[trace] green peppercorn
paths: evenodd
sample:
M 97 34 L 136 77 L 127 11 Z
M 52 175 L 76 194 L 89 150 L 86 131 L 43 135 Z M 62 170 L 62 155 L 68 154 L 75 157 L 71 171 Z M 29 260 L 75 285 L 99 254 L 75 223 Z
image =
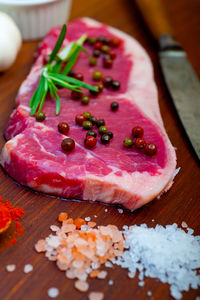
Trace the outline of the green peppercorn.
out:
M 108 132 L 108 130 L 106 126 L 100 126 L 99 129 L 99 134 L 103 135 L 104 134 Z
M 104 87 L 103 83 L 99 82 L 98 81 L 97 85 L 99 89 L 100 92 L 102 92 L 104 88 Z
M 106 134 L 103 134 L 101 137 L 101 142 L 104 144 L 108 144 L 110 141 L 110 136 Z
M 101 48 L 101 51 L 105 53 L 109 53 L 110 49 L 109 46 L 105 45 L 104 44 Z
M 111 105 L 111 109 L 112 111 L 116 111 L 117 110 L 119 106 L 118 102 L 112 102 Z
M 105 123 L 104 119 L 98 119 L 96 122 L 96 126 L 98 127 L 106 125 L 105 124 Z
M 94 37 L 89 37 L 87 40 L 90 45 L 92 45 L 96 43 L 97 39 Z
M 96 66 L 97 62 L 97 61 L 96 57 L 91 57 L 89 61 L 89 65 L 92 66 Z
M 88 121 L 88 117 L 89 119 L 91 117 L 91 113 L 89 112 L 84 112 L 83 115 Z
M 85 95 L 85 97 L 84 95 L 81 99 L 81 103 L 85 105 L 89 104 L 90 100 L 90 98 L 89 97 Z
M 40 122 L 44 121 L 46 117 L 45 114 L 46 113 L 41 112 L 37 112 L 35 115 L 36 120 Z
M 95 57 L 99 57 L 101 53 L 101 51 L 97 49 L 96 48 L 93 52 L 93 56 Z
M 132 147 L 134 143 L 132 139 L 130 138 L 125 138 L 124 142 L 123 142 L 125 147 L 127 148 L 131 148 Z
M 97 120 L 94 116 L 92 116 L 87 119 L 92 122 L 93 125 L 95 125 Z
M 93 126 L 92 122 L 88 120 L 87 120 L 83 122 L 82 125 L 85 130 L 90 130 Z
M 96 137 L 97 135 L 97 133 L 93 130 L 89 130 L 86 135 L 87 136 L 92 136 Z
M 93 74 L 93 80 L 97 81 L 101 80 L 102 76 L 102 72 L 100 71 L 94 71 Z

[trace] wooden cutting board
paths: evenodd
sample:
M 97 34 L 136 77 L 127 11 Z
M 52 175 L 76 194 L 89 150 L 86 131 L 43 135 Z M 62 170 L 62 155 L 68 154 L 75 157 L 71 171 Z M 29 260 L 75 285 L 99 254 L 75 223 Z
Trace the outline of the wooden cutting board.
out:
M 33 248 L 35 241 L 50 234 L 49 225 L 54 224 L 60 211 L 67 211 L 72 218 L 80 216 L 84 217 L 98 215 L 96 220 L 99 225 L 115 224 L 119 226 L 146 223 L 150 226 L 171 224 L 175 222 L 180 226 L 183 220 L 195 231 L 195 235 L 200 234 L 200 199 L 199 195 L 200 187 L 200 172 L 198 163 L 181 126 L 163 81 L 159 67 L 156 52 L 156 48 L 144 26 L 136 9 L 131 0 L 111 0 L 107 1 L 93 0 L 73 0 L 71 19 L 84 16 L 88 16 L 118 28 L 132 35 L 145 47 L 153 62 L 155 73 L 155 79 L 158 87 L 161 112 L 167 132 L 173 144 L 177 149 L 178 165 L 181 169 L 180 173 L 176 176 L 174 185 L 169 192 L 133 213 L 126 210 L 120 215 L 116 206 L 106 206 L 102 204 L 68 200 L 64 201 L 58 198 L 52 198 L 32 191 L 16 183 L 0 168 L 0 195 L 10 200 L 13 204 L 23 207 L 26 211 L 23 221 L 25 233 L 16 245 L 9 248 L 4 247 L 5 236 L 0 236 L 0 284 L 1 288 L 0 299 L 5 300 L 37 300 L 49 299 L 46 291 L 53 286 L 57 287 L 60 293 L 57 299 L 87 299 L 87 294 L 82 294 L 73 288 L 74 282 L 65 278 L 64 274 L 59 271 L 53 262 L 49 262 L 44 256 L 36 253 Z M 190 60 L 200 78 L 200 61 L 199 57 L 200 49 L 200 0 L 189 1 L 185 0 L 169 0 L 165 2 L 176 36 L 187 52 Z M 92 280 L 90 286 L 92 290 L 104 291 L 106 300 L 136 299 L 141 300 L 146 299 L 167 300 L 171 299 L 168 285 L 152 279 L 145 279 L 145 287 L 139 287 L 137 277 L 131 280 L 127 276 L 127 271 L 116 267 L 109 271 L 108 278 L 114 280 L 114 286 L 109 286 L 106 280 Z M 13 107 L 18 88 L 28 73 L 33 62 L 33 55 L 37 47 L 38 42 L 28 42 L 23 45 L 16 62 L 10 70 L 0 75 L 0 148 L 2 148 L 4 141 L 3 133 Z M 183 299 L 195 299 L 200 293 L 196 290 L 191 290 L 183 295 Z M 34 271 L 28 274 L 23 274 L 23 266 L 28 263 L 33 264 Z M 8 264 L 16 264 L 17 270 L 13 273 L 7 273 L 4 268 Z M 153 298 L 146 295 L 148 290 L 152 290 Z M 104 213 L 107 207 L 108 212 Z

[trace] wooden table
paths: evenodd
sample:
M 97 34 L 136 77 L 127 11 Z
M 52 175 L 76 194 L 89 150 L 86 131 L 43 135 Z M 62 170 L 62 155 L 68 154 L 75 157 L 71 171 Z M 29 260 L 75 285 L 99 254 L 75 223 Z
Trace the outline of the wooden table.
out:
M 146 223 L 150 226 L 156 223 L 163 225 L 171 224 L 175 222 L 180 226 L 183 220 L 195 230 L 195 234 L 200 234 L 200 199 L 199 195 L 200 185 L 200 175 L 199 166 L 181 126 L 163 81 L 157 59 L 156 46 L 146 30 L 134 5 L 132 0 L 111 0 L 107 1 L 93 0 L 74 0 L 71 15 L 71 19 L 87 15 L 88 16 L 116 27 L 135 37 L 147 50 L 153 62 L 155 73 L 155 79 L 158 87 L 161 111 L 167 132 L 173 144 L 177 149 L 178 165 L 181 169 L 171 190 L 164 195 L 159 200 L 155 200 L 133 213 L 125 210 L 123 214 L 118 213 L 117 207 L 108 206 L 108 212 L 104 213 L 105 205 L 78 201 L 63 201 L 51 198 L 41 194 L 37 194 L 27 188 L 21 186 L 12 180 L 4 171 L 0 168 L 0 195 L 8 199 L 15 205 L 19 205 L 25 209 L 26 213 L 23 219 L 24 235 L 15 246 L 8 248 L 4 246 L 5 236 L 0 236 L 0 284 L 1 288 L 0 299 L 5 300 L 48 299 L 47 290 L 52 286 L 59 288 L 60 292 L 58 299 L 87 299 L 87 295 L 76 291 L 73 286 L 74 282 L 66 279 L 64 275 L 57 268 L 53 262 L 49 262 L 42 254 L 38 255 L 33 249 L 34 243 L 40 238 L 49 235 L 49 226 L 56 223 L 56 219 L 60 211 L 66 210 L 73 218 L 79 216 L 83 217 L 97 215 L 97 223 L 105 225 L 111 223 L 119 226 Z M 200 49 L 200 0 L 189 1 L 185 0 L 169 0 L 164 1 L 169 12 L 170 19 L 178 39 L 187 52 L 190 60 L 200 78 L 200 61 L 199 57 Z M 134 299 L 141 300 L 150 298 L 147 294 L 148 289 L 152 291 L 154 299 L 164 300 L 171 299 L 168 285 L 152 279 L 146 279 L 144 288 L 138 287 L 138 278 L 128 279 L 126 271 L 116 267 L 109 271 L 109 278 L 114 280 L 114 286 L 108 286 L 105 280 L 94 280 L 90 283 L 92 289 L 104 291 L 106 300 Z M 14 107 L 15 96 L 20 85 L 28 73 L 33 61 L 33 55 L 37 47 L 37 42 L 28 42 L 23 44 L 17 60 L 12 68 L 0 76 L 0 149 L 4 143 L 3 132 L 10 115 Z M 184 293 L 183 298 L 192 300 L 199 294 L 197 290 L 191 290 L 187 293 Z M 23 274 L 23 266 L 27 263 L 31 263 L 34 267 L 34 271 L 28 274 Z M 5 272 L 5 265 L 15 263 L 18 269 L 13 273 Z M 152 219 L 156 220 L 152 224 Z

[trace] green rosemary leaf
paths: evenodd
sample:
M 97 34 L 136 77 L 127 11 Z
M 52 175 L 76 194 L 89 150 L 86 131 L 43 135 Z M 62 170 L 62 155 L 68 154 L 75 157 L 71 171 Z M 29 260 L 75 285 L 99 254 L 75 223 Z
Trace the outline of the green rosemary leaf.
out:
M 67 74 L 68 74 L 70 70 L 71 70 L 77 59 L 79 52 L 79 48 L 77 48 L 74 52 L 72 56 L 71 56 L 69 61 L 68 62 L 66 66 L 62 72 L 62 74 L 66 75 Z
M 43 106 L 46 96 L 46 95 L 48 91 L 48 83 L 46 77 L 45 79 L 44 88 L 40 103 L 40 105 L 38 111 L 39 112 L 41 112 Z
M 64 24 L 62 28 L 59 36 L 52 52 L 50 55 L 49 61 L 48 62 L 49 64 L 53 61 L 61 47 L 63 43 L 66 33 L 66 24 Z
M 53 75 L 55 74 L 49 75 L 48 73 L 48 78 L 49 78 L 56 84 L 67 88 L 71 90 L 83 93 L 84 92 L 79 89 L 80 87 L 80 85 L 72 85 L 68 83 L 67 82 L 62 80 L 63 79 L 55 78 L 57 77 Z M 56 73 L 55 75 L 57 75 Z
M 59 54 L 57 56 L 61 61 L 65 61 L 68 60 L 71 55 L 74 51 L 76 47 L 75 42 L 71 42 L 73 43 L 68 44 L 65 48 L 61 50 Z
M 58 60 L 53 66 L 52 71 L 51 72 L 55 73 L 59 73 L 61 69 L 62 65 L 63 62 L 60 60 Z
M 89 53 L 86 48 L 82 47 L 84 46 L 79 45 L 79 49 L 81 50 L 88 55 L 89 55 Z
M 54 93 L 53 84 L 52 80 L 48 78 L 47 80 L 48 84 L 48 86 L 50 93 L 52 99 L 54 97 Z
M 31 108 L 35 100 L 37 92 L 37 89 L 36 89 L 33 94 L 31 99 L 29 103 L 29 105 Z
M 40 78 L 40 80 L 38 88 L 37 87 L 35 98 L 33 104 L 32 102 L 31 116 L 34 115 L 34 114 L 36 111 L 38 107 L 44 91 L 45 83 L 45 78 L 43 74 L 42 74 Z
M 67 82 L 74 85 L 78 85 L 80 87 L 85 88 L 92 91 L 96 92 L 99 90 L 94 86 L 90 85 L 84 82 L 69 76 L 66 76 L 61 74 L 57 74 L 47 73 L 47 76 L 50 76 L 52 78 L 59 79 L 63 81 Z
M 55 97 L 56 103 L 56 114 L 57 116 L 60 112 L 61 107 L 60 100 L 59 96 L 58 95 L 56 90 L 54 90 Z

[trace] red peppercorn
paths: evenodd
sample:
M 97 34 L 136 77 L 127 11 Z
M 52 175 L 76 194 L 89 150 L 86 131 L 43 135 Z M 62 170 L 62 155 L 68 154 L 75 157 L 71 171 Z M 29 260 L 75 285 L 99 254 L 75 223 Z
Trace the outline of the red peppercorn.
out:
M 111 78 L 113 77 L 107 76 L 102 79 L 103 85 L 107 88 L 111 87 L 113 79 Z
M 145 147 L 144 151 L 146 155 L 151 156 L 155 155 L 157 152 L 157 146 L 153 143 L 147 143 Z
M 112 47 L 117 48 L 120 44 L 120 39 L 116 38 L 112 38 L 114 39 L 111 39 L 110 44 Z
M 137 138 L 135 141 L 135 146 L 136 148 L 141 150 L 145 148 L 146 144 L 145 140 L 142 138 Z
M 88 148 L 92 148 L 96 146 L 97 141 L 96 137 L 92 136 L 86 136 L 85 141 L 84 142 L 86 147 Z
M 112 50 L 109 52 L 109 54 L 111 58 L 111 59 L 115 59 L 116 57 L 116 52 Z
M 132 136 L 135 138 L 142 138 L 142 137 L 144 133 L 144 132 L 143 128 L 139 126 L 135 126 L 132 130 Z
M 96 49 L 100 50 L 102 46 L 102 43 L 98 41 L 98 43 L 97 41 L 94 45 L 94 49 Z
M 74 75 L 75 79 L 77 79 L 81 81 L 85 80 L 84 79 L 84 77 L 82 73 L 77 73 Z
M 67 152 L 71 152 L 75 147 L 75 143 L 73 139 L 69 138 L 67 138 L 63 140 L 61 144 L 62 149 Z
M 60 122 L 58 125 L 58 131 L 63 134 L 66 135 L 67 135 L 68 132 L 70 128 L 69 125 L 65 122 Z
M 72 99 L 77 100 L 78 100 L 82 97 L 82 93 L 76 91 L 72 91 L 71 95 Z
M 112 59 L 110 58 L 105 58 L 107 59 L 103 59 L 103 66 L 106 68 L 111 68 L 113 63 Z
M 75 120 L 78 125 L 82 126 L 82 124 L 85 120 L 86 122 L 86 117 L 82 114 L 77 114 L 75 118 Z

